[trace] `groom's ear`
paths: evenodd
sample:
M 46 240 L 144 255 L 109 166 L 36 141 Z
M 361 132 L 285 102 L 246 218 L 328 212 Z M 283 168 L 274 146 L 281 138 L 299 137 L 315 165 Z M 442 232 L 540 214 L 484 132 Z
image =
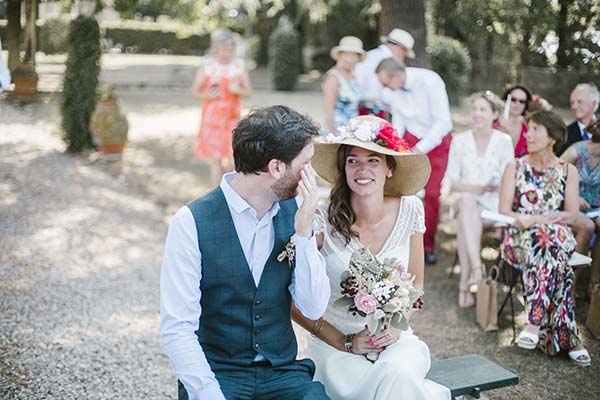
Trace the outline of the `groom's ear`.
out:
M 267 171 L 272 177 L 276 179 L 280 179 L 286 171 L 286 167 L 285 163 L 280 160 L 275 159 L 271 159 L 273 160 L 270 160 L 267 166 Z

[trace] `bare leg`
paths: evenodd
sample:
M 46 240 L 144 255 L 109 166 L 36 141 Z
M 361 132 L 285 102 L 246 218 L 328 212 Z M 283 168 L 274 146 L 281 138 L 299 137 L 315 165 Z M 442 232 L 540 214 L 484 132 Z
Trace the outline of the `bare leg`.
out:
M 481 239 L 483 226 L 480 214 L 480 206 L 477 204 L 475 196 L 467 193 L 462 193 L 456 202 L 458 227 L 457 232 L 457 249 L 461 270 L 459 287 L 460 291 L 459 304 L 462 307 L 468 307 L 472 306 L 474 302 L 473 297 L 469 292 L 469 283 L 476 280 L 477 281 L 481 279 Z
M 595 226 L 593 221 L 585 216 L 583 213 L 580 213 L 578 217 L 573 226 L 573 229 L 577 243 L 576 251 L 582 254 L 587 255 L 589 251 L 589 244 L 594 232 Z M 573 287 L 574 292 L 576 291 L 577 283 L 579 277 L 583 269 L 582 267 L 577 267 L 573 269 L 575 274 L 574 278 Z

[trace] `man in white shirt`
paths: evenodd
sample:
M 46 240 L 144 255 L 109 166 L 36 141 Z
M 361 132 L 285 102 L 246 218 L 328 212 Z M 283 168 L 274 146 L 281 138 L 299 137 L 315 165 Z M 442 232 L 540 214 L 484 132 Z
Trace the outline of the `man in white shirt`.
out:
M 314 171 L 310 163 L 314 151 L 313 138 L 319 135 L 319 129 L 306 117 L 284 106 L 274 106 L 256 110 L 240 121 L 233 132 L 232 143 L 236 172 L 224 175 L 218 188 L 181 208 L 172 219 L 166 241 L 160 286 L 161 298 L 161 340 L 179 382 L 179 399 L 328 399 L 323 385 L 312 381 L 315 365 L 310 359 L 296 360 L 297 345 L 290 319 L 291 301 L 307 318 L 317 319 L 323 315 L 331 294 L 323 256 L 319 253 L 312 229 L 312 223 L 319 199 Z
M 597 111 L 600 101 L 600 93 L 597 87 L 592 83 L 580 83 L 575 87 L 570 96 L 570 108 L 575 121 L 567 126 L 567 139 L 565 144 L 560 148 L 555 150 L 556 154 L 560 156 L 568 147 L 574 143 L 584 140 L 589 140 L 591 135 L 584 129 L 592 120 L 596 119 L 595 111 Z
M 382 95 L 382 101 L 390 108 L 392 116 L 392 124 L 397 128 L 398 132 L 404 132 L 403 139 L 416 150 L 427 155 L 430 161 L 432 169 L 431 175 L 425 189 L 424 205 L 426 230 L 424 237 L 425 263 L 434 265 L 436 261 L 435 248 L 435 238 L 439 218 L 441 183 L 446 170 L 451 139 L 452 124 L 448 98 L 444 82 L 438 74 L 433 71 L 422 68 L 407 68 L 394 58 L 387 58 L 380 62 L 376 70 L 379 81 L 387 88 Z
M 360 87 L 361 93 L 361 108 L 358 114 L 372 114 L 383 117 L 380 113 L 383 108 L 381 101 L 381 97 L 384 87 L 379 81 L 375 72 L 376 68 L 383 59 L 393 57 L 404 63 L 406 58 L 414 58 L 415 54 L 413 50 L 414 43 L 414 39 L 411 34 L 404 30 L 397 28 L 391 31 L 387 36 L 381 38 L 383 43 L 378 47 L 367 52 L 365 59 L 355 66 L 354 75 Z

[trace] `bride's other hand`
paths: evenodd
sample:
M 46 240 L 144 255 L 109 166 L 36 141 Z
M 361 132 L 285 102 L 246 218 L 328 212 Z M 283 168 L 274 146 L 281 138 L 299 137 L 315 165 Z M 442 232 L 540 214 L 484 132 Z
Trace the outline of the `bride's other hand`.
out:
M 372 336 L 369 332 L 366 328 L 359 332 L 354 336 L 353 341 L 352 353 L 357 354 L 363 355 L 369 353 L 381 353 L 384 349 L 383 347 L 379 347 L 375 344 L 374 340 L 375 336 Z
M 384 330 L 380 335 L 371 336 L 373 344 L 378 347 L 384 349 L 388 346 L 392 345 L 398 341 L 401 334 L 401 330 L 393 327 L 388 327 L 390 328 Z

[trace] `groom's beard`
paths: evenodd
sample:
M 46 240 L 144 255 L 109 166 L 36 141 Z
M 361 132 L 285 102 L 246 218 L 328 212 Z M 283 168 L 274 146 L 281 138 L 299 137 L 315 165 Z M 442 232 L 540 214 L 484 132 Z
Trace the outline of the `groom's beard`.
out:
M 297 189 L 299 180 L 294 176 L 291 173 L 289 168 L 282 177 L 271 186 L 272 190 L 280 201 L 296 197 Z

